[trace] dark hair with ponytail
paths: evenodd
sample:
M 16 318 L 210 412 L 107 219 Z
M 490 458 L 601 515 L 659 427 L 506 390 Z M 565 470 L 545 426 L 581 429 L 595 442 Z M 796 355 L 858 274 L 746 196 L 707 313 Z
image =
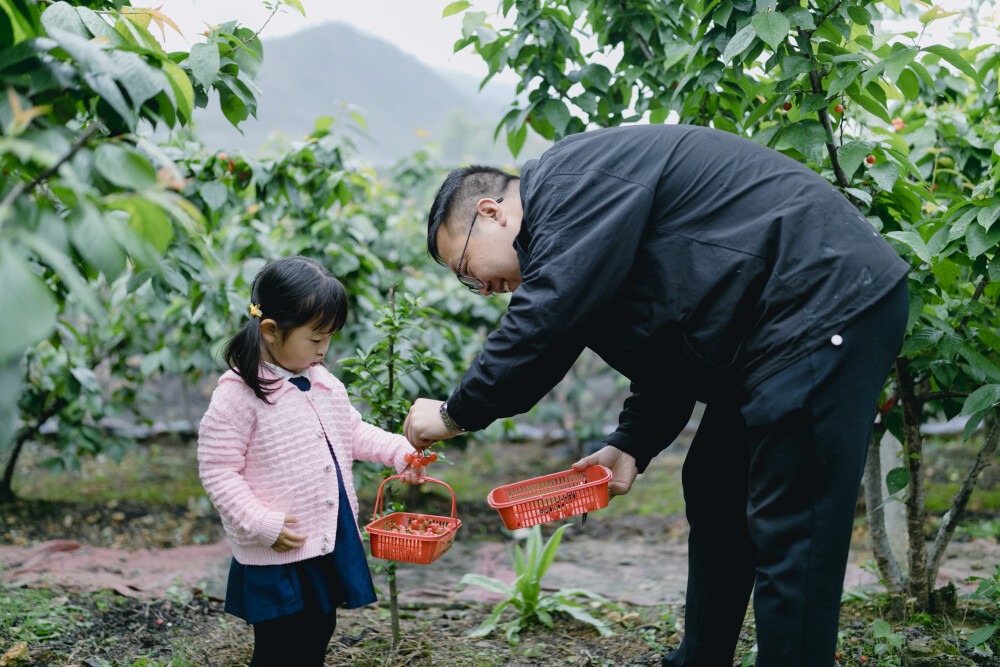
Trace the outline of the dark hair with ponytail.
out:
M 317 331 L 333 333 L 341 329 L 345 323 L 348 311 L 347 293 L 341 283 L 324 267 L 314 260 L 301 256 L 292 256 L 272 261 L 259 271 L 253 282 L 250 303 L 260 308 L 260 316 L 251 316 L 229 341 L 222 355 L 230 369 L 237 373 L 262 401 L 268 402 L 267 395 L 272 391 L 269 387 L 278 381 L 259 378 L 259 368 L 262 362 L 261 349 L 264 344 L 260 323 L 263 319 L 275 320 L 282 338 L 296 327 L 311 324 Z

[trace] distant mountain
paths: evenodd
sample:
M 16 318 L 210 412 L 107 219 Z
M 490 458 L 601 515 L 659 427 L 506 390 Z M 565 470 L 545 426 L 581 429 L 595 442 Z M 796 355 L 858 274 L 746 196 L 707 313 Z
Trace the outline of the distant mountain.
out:
M 382 165 L 426 146 L 429 141 L 438 144 L 444 162 L 468 162 L 513 163 L 503 133 L 493 143 L 493 132 L 515 88 L 493 81 L 478 95 L 479 80 L 461 72 L 438 72 L 380 38 L 362 34 L 346 24 L 328 23 L 281 38 L 263 40 L 264 60 L 257 82 L 261 89 L 256 119 L 251 118 L 241 124 L 242 134 L 228 123 L 214 104 L 195 113 L 198 134 L 210 148 L 256 150 L 274 135 L 297 141 L 313 129 L 316 118 L 333 115 L 342 124 L 350 124 L 349 114 L 357 111 L 367 120 L 367 137 L 355 138 L 362 157 Z M 535 135 L 517 160 L 538 156 L 546 143 Z

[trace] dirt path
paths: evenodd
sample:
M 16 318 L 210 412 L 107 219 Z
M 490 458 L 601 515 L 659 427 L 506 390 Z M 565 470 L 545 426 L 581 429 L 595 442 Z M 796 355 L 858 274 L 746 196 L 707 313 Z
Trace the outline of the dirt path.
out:
M 226 541 L 210 545 L 128 551 L 82 545 L 73 541 L 56 541 L 25 547 L 0 546 L 0 576 L 4 582 L 55 587 L 77 592 L 110 589 L 131 597 L 160 598 L 174 585 L 198 588 L 213 597 L 223 598 L 230 554 Z M 649 607 L 682 602 L 686 578 L 687 547 L 683 535 L 671 535 L 669 531 L 610 539 L 585 533 L 587 529 L 574 525 L 558 550 L 557 558 L 544 580 L 547 588 L 583 588 L 616 600 Z M 496 598 L 476 586 L 456 590 L 463 575 L 472 572 L 513 582 L 508 539 L 463 540 L 460 534 L 453 548 L 431 566 L 402 564 L 399 573 L 400 598 L 406 602 L 488 601 Z M 964 582 L 970 576 L 989 576 L 1000 559 L 1000 546 L 990 540 L 975 539 L 952 544 L 939 573 L 938 584 L 954 583 L 961 591 L 970 589 Z M 845 582 L 845 588 L 878 587 L 876 576 L 864 566 L 871 556 L 866 546 L 858 543 L 853 550 Z

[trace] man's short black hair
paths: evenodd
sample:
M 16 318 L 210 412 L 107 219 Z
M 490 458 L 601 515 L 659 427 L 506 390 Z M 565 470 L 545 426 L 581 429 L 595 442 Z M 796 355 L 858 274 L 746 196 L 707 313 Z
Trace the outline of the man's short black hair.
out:
M 451 171 L 437 192 L 429 213 L 427 243 L 430 256 L 439 264 L 444 264 L 437 247 L 437 235 L 441 226 L 446 224 L 454 212 L 468 210 L 470 224 L 478 201 L 485 197 L 497 199 L 503 195 L 511 181 L 517 180 L 518 177 L 496 168 L 478 165 L 473 165 Z

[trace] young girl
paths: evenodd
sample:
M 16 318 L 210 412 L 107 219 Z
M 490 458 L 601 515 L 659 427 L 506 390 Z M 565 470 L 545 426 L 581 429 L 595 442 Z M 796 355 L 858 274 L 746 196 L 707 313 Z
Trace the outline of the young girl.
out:
M 345 288 L 319 263 L 303 257 L 289 257 L 267 264 L 254 279 L 248 320 L 229 342 L 223 354 L 230 370 L 221 377 L 199 429 L 198 461 L 201 481 L 221 516 L 233 553 L 224 608 L 253 626 L 255 643 L 251 667 L 279 665 L 321 665 L 336 624 L 336 606 L 354 608 L 375 602 L 376 598 L 356 520 L 358 507 L 351 470 L 355 459 L 375 461 L 394 467 L 408 484 L 422 483 L 419 472 L 406 463 L 404 456 L 415 451 L 403 436 L 394 435 L 364 422 L 351 404 L 344 387 L 322 364 L 332 335 L 343 326 L 348 311 Z

